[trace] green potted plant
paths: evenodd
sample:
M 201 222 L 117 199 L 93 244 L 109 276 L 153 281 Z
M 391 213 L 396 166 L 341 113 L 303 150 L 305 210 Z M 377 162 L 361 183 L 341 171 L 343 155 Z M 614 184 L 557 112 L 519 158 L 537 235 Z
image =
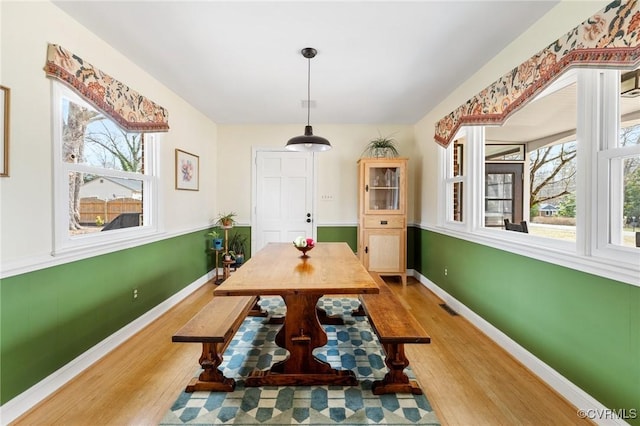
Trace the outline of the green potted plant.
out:
M 232 211 L 233 212 L 225 213 L 221 213 L 216 220 L 216 224 L 217 224 L 224 228 L 232 228 L 235 222 L 234 218 L 236 215 L 236 213 Z
M 388 137 L 384 137 L 380 135 L 378 137 L 370 141 L 365 148 L 362 154 L 362 156 L 377 158 L 394 158 L 400 156 L 396 147 L 396 142 L 394 138 Z
M 229 239 L 228 245 L 230 250 L 233 251 L 235 260 L 237 265 L 241 265 L 244 261 L 244 254 L 246 250 L 247 235 L 235 232 Z
M 214 229 L 213 229 L 206 234 L 207 237 L 211 238 L 211 245 L 214 250 L 221 250 L 223 247 L 223 239 L 219 233 Z

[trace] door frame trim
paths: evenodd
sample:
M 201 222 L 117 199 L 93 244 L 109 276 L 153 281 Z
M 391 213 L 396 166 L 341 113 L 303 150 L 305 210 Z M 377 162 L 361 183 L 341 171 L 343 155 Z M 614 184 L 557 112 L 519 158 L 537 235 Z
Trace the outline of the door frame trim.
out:
M 255 232 L 252 232 L 256 229 L 257 223 L 257 156 L 259 152 L 274 152 L 289 153 L 293 152 L 279 147 L 252 147 L 252 166 L 251 189 L 251 250 L 251 256 L 255 254 L 256 241 Z M 317 241 L 317 190 L 318 158 L 315 152 L 310 152 L 312 158 L 312 162 L 311 203 L 312 225 L 312 238 Z

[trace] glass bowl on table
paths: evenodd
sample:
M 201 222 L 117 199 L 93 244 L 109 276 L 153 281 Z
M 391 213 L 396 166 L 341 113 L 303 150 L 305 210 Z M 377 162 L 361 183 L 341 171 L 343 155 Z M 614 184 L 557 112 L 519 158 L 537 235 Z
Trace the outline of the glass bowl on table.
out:
M 302 257 L 308 257 L 307 252 L 314 248 L 315 244 L 315 242 L 312 238 L 297 237 L 293 242 L 294 247 L 298 250 L 302 252 Z

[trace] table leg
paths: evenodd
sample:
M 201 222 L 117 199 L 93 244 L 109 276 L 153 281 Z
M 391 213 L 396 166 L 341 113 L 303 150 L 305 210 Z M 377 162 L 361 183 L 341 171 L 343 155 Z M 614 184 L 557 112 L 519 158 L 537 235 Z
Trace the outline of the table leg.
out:
M 326 311 L 322 308 L 316 307 L 318 317 L 321 324 L 326 325 L 344 325 L 344 320 L 340 314 L 328 315 Z
M 287 309 L 283 325 L 277 335 L 275 340 L 278 345 L 286 349 L 290 353 L 288 358 L 274 365 L 267 371 L 254 371 L 245 382 L 245 386 L 284 385 L 315 385 L 328 384 L 352 386 L 357 384 L 357 380 L 353 372 L 349 370 L 336 370 L 327 363 L 316 358 L 312 353 L 315 348 L 326 345 L 328 338 L 318 318 L 316 306 L 321 295 L 309 295 L 293 294 L 283 296 Z

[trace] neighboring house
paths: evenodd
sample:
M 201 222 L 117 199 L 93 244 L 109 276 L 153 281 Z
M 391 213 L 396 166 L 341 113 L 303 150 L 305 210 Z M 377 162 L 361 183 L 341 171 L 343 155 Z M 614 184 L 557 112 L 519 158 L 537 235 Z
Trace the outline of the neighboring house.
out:
M 129 198 L 142 200 L 142 185 L 141 181 L 127 179 L 99 177 L 82 185 L 80 192 L 80 198 L 84 198 L 95 197 L 99 199 L 106 200 L 121 198 Z
M 559 208 L 553 205 L 549 204 L 544 204 L 539 207 L 538 212 L 539 216 L 545 216 L 549 217 L 558 215 Z

